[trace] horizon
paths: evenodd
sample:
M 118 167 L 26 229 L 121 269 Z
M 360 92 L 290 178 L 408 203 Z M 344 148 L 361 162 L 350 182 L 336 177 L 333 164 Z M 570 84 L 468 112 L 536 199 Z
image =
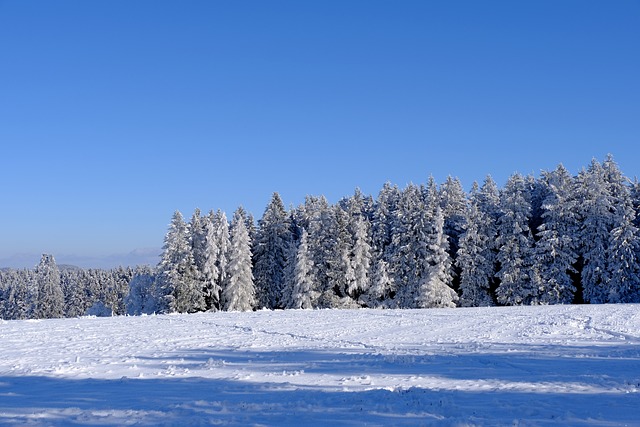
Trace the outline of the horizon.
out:
M 320 4 L 246 2 L 228 5 L 195 0 L 187 5 L 164 1 L 89 3 L 70 0 L 55 3 L 0 1 L 0 52 L 6 65 L 0 69 L 3 98 L 0 102 L 0 134 L 5 162 L 0 170 L 6 201 L 1 216 L 0 267 L 18 267 L 43 253 L 52 253 L 58 263 L 88 267 L 153 258 L 145 250 L 160 252 L 173 211 L 180 210 L 188 219 L 194 210 L 223 209 L 229 216 L 240 205 L 259 219 L 274 192 L 279 192 L 286 207 L 302 204 L 306 195 L 325 195 L 331 204 L 352 194 L 356 187 L 375 197 L 385 181 L 395 184 L 424 183 L 431 174 L 440 185 L 449 175 L 459 178 L 466 190 L 490 174 L 500 187 L 513 172 L 537 176 L 561 163 L 573 174 L 610 153 L 626 177 L 637 177 L 640 154 L 640 56 L 640 3 L 623 1 L 612 4 L 569 2 L 506 3 L 497 1 L 445 3 L 327 2 Z

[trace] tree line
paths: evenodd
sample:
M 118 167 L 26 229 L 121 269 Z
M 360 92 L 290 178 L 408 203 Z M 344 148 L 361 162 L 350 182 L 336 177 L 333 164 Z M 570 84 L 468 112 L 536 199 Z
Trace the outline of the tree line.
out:
M 594 160 L 574 176 L 561 165 L 536 177 L 514 173 L 500 189 L 489 175 L 482 184 L 475 183 L 467 194 L 458 179 L 450 177 L 439 185 L 431 177 L 425 185 L 410 184 L 402 189 L 387 182 L 375 198 L 358 191 L 332 205 L 322 196 L 307 196 L 303 204 L 287 210 L 276 192 L 257 223 L 250 214 L 240 207 L 229 222 L 224 211 L 202 213 L 197 209 L 188 221 L 176 210 L 165 237 L 161 262 L 154 268 L 131 272 L 130 282 L 111 298 L 95 299 L 116 314 L 216 311 L 223 310 L 342 308 L 417 308 L 507 305 L 640 302 L 640 185 L 624 176 L 610 155 L 602 162 Z M 72 290 L 62 290 L 65 307 Z M 42 261 L 33 274 L 42 277 Z M 4 285 L 4 302 L 10 286 Z

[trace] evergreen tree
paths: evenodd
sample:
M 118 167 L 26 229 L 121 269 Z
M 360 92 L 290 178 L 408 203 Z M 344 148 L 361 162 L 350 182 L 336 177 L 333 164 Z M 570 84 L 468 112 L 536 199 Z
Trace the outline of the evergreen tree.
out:
M 498 226 L 497 245 L 498 249 L 497 260 L 501 264 L 497 276 L 501 281 L 496 291 L 498 302 L 507 305 L 523 305 L 537 303 L 539 299 L 539 291 L 532 279 L 533 249 L 533 240 L 529 226 L 531 207 L 527 199 L 525 183 L 524 179 L 520 174 L 515 174 L 510 177 L 501 194 L 500 202 L 501 214 L 498 220 Z
M 140 266 L 135 269 L 129 285 L 129 292 L 124 300 L 127 315 L 132 315 L 151 314 L 157 311 L 157 302 L 153 293 L 155 279 L 155 275 L 152 269 L 147 266 Z
M 393 186 L 387 182 L 380 191 L 372 216 L 372 259 L 377 260 L 385 260 L 388 266 L 389 254 L 394 250 L 390 247 L 392 243 L 392 231 L 397 218 L 397 209 L 401 193 L 397 186 Z
M 534 268 L 538 275 L 541 291 L 540 302 L 547 304 L 567 304 L 573 301 L 576 289 L 572 282 L 571 272 L 575 271 L 574 266 L 577 260 L 575 237 L 579 226 L 579 220 L 577 216 L 578 204 L 574 196 L 574 188 L 573 179 L 569 173 L 563 166 L 559 165 L 554 172 L 544 172 L 542 182 L 547 188 L 544 192 L 547 196 L 543 201 L 541 207 L 542 212 L 541 219 L 542 223 L 539 227 L 538 238 L 535 249 Z
M 466 209 L 463 228 L 463 232 L 460 237 L 458 255 L 456 264 L 460 272 L 460 305 L 465 307 L 482 306 L 490 306 L 494 305 L 491 295 L 491 284 L 496 272 L 495 267 L 495 254 L 493 247 L 496 234 L 495 224 L 488 214 L 480 209 L 480 201 L 478 185 L 474 183 L 470 202 Z
M 218 219 L 212 210 L 208 215 L 203 218 L 202 223 L 203 234 L 202 243 L 202 254 L 199 268 L 200 272 L 204 298 L 205 302 L 205 310 L 211 311 L 215 311 L 219 309 L 220 289 L 220 272 L 218 264 L 221 253 L 217 232 L 219 227 L 217 223 Z
M 593 159 L 589 167 L 580 172 L 576 180 L 576 194 L 579 200 L 578 213 L 581 226 L 578 234 L 579 250 L 585 262 L 581 272 L 581 282 L 583 289 L 583 297 L 585 302 L 594 303 L 605 303 L 608 299 L 608 293 L 607 284 L 609 280 L 607 265 L 607 257 L 610 233 L 613 228 L 613 210 L 615 209 L 603 167 L 597 160 Z
M 293 274 L 294 276 L 293 286 L 291 290 L 291 296 L 287 308 L 300 309 L 310 309 L 314 307 L 314 302 L 318 295 L 314 288 L 313 269 L 313 262 L 310 257 L 308 242 L 308 233 L 303 230 L 300 242 L 297 249 L 295 267 Z
M 460 235 L 464 232 L 464 218 L 467 202 L 467 198 L 459 179 L 449 176 L 445 182 L 440 186 L 439 195 L 440 206 L 444 216 L 444 234 L 448 236 L 449 246 L 448 252 L 452 260 L 456 259 L 458 255 Z M 452 270 L 453 280 L 452 285 L 455 289 L 459 289 L 460 279 L 460 271 L 454 263 Z
M 429 196 L 437 193 L 435 188 L 421 192 L 419 188 L 411 184 L 403 191 L 398 210 L 398 220 L 394 225 L 392 241 L 394 251 L 391 256 L 390 265 L 397 288 L 396 299 L 397 306 L 401 308 L 414 308 L 419 285 L 425 274 L 426 260 L 429 253 L 429 240 L 428 236 L 433 218 L 432 209 L 435 205 L 428 206 L 425 202 L 436 203 L 437 199 Z
M 439 206 L 436 210 L 433 226 L 433 231 L 430 237 L 429 248 L 429 253 L 426 259 L 425 275 L 421 279 L 416 297 L 416 305 L 420 308 L 451 308 L 455 307 L 458 296 L 455 291 L 450 287 L 453 279 L 451 273 L 451 259 L 447 251 L 448 247 L 447 237 L 444 233 L 444 216 Z
M 284 272 L 286 264 L 286 256 L 290 238 L 289 231 L 288 216 L 283 203 L 278 193 L 274 193 L 271 200 L 259 222 L 259 227 L 256 234 L 257 240 L 254 246 L 254 276 L 260 299 L 260 305 L 271 309 L 284 308 L 281 298 L 283 293 L 284 277 Z
M 52 255 L 43 254 L 40 262 L 35 271 L 35 278 L 38 290 L 34 317 L 44 319 L 64 317 L 64 296 L 60 281 L 60 273 L 58 268 Z
M 169 230 L 165 238 L 164 251 L 158 267 L 159 273 L 159 283 L 164 300 L 162 310 L 168 312 L 190 313 L 203 310 L 205 306 L 199 275 L 195 263 L 187 227 L 180 212 L 176 211 L 173 216 Z
M 251 244 L 247 228 L 242 216 L 241 211 L 236 211 L 233 218 L 230 233 L 229 261 L 226 268 L 226 275 L 222 293 L 223 299 L 223 308 L 228 311 L 249 311 L 253 309 L 256 304 L 256 292 L 253 280 L 252 269 Z
M 349 285 L 347 289 L 347 294 L 355 300 L 358 300 L 362 294 L 366 293 L 370 285 L 371 248 L 368 222 L 361 216 L 356 218 L 355 231 L 355 240 L 353 250 L 353 259 L 352 263 L 354 272 L 354 280 Z
M 363 301 L 366 306 L 376 308 L 393 308 L 393 298 L 395 294 L 395 283 L 388 270 L 388 263 L 381 259 L 376 264 L 376 265 L 371 283 L 366 295 L 363 297 Z
M 612 229 L 609 236 L 607 259 L 608 280 L 607 285 L 607 302 L 613 303 L 624 302 L 640 302 L 640 265 L 638 259 L 638 251 L 640 247 L 640 241 L 637 228 L 634 224 L 636 219 L 631 192 L 627 182 L 610 154 L 603 163 L 603 168 L 613 202 L 612 219 Z

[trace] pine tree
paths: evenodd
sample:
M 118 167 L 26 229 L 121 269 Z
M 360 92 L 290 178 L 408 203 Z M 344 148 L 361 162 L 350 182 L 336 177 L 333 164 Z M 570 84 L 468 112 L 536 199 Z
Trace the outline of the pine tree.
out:
M 40 262 L 35 271 L 35 278 L 38 290 L 34 317 L 42 319 L 59 318 L 64 316 L 64 296 L 60 282 L 60 273 L 52 255 L 43 254 Z
M 236 211 L 233 218 L 230 233 L 229 261 L 226 267 L 226 275 L 222 293 L 222 301 L 224 310 L 229 311 L 249 311 L 253 309 L 256 304 L 256 292 L 253 280 L 252 269 L 251 244 L 247 228 L 240 211 Z
M 157 311 L 157 304 L 153 292 L 155 279 L 155 275 L 152 269 L 147 266 L 140 266 L 135 269 L 129 285 L 129 292 L 124 300 L 127 315 L 132 315 L 151 314 Z
M 354 273 L 354 280 L 348 285 L 347 294 L 355 300 L 358 300 L 362 294 L 366 293 L 370 285 L 371 244 L 370 243 L 369 226 L 368 222 L 361 216 L 357 216 L 355 226 L 355 238 L 353 250 L 353 258 L 352 262 Z
M 541 223 L 539 227 L 538 238 L 535 249 L 534 268 L 538 275 L 541 294 L 540 302 L 547 304 L 570 304 L 573 300 L 576 289 L 572 282 L 571 273 L 576 270 L 573 267 L 577 260 L 576 245 L 575 237 L 579 226 L 579 220 L 577 216 L 577 201 L 574 196 L 574 188 L 573 179 L 569 173 L 563 166 L 559 165 L 554 172 L 543 172 L 542 182 L 547 188 L 544 192 L 548 196 L 541 202 Z
M 439 201 L 444 217 L 444 234 L 448 237 L 449 245 L 448 253 L 452 259 L 456 259 L 458 255 L 460 235 L 464 232 L 464 218 L 467 202 L 467 198 L 461 183 L 458 178 L 452 178 L 450 175 L 445 182 L 440 186 L 439 195 Z M 453 280 L 452 285 L 455 289 L 459 289 L 460 279 L 460 271 L 454 263 L 452 270 Z
M 308 242 L 308 233 L 303 230 L 301 239 L 297 249 L 295 267 L 293 274 L 294 278 L 290 300 L 287 308 L 300 309 L 310 309 L 314 307 L 314 302 L 318 295 L 314 288 L 313 269 L 313 262 L 310 257 Z
M 416 297 L 416 305 L 420 308 L 454 308 L 459 297 L 451 287 L 452 279 L 451 269 L 452 261 L 447 251 L 448 245 L 447 237 L 444 233 L 444 216 L 439 206 L 435 214 L 432 233 L 429 240 L 429 253 L 425 260 L 425 274 L 421 279 Z
M 397 306 L 401 308 L 414 308 L 419 285 L 425 274 L 426 261 L 429 251 L 428 234 L 430 230 L 432 219 L 432 209 L 435 205 L 430 206 L 426 205 L 424 199 L 435 204 L 437 199 L 429 196 L 437 190 L 433 188 L 422 193 L 419 188 L 411 184 L 403 191 L 398 210 L 398 220 L 394 225 L 392 243 L 394 250 L 391 255 L 390 264 L 393 278 L 397 288 L 396 299 Z M 427 197 L 422 196 L 427 193 Z
M 388 269 L 388 263 L 381 259 L 376 263 L 371 284 L 366 295 L 362 298 L 365 305 L 369 307 L 378 308 L 393 308 L 393 298 L 395 294 L 395 284 L 393 279 L 390 275 Z
M 202 223 L 203 231 L 202 248 L 202 257 L 200 269 L 201 278 L 205 303 L 205 310 L 210 311 L 215 311 L 220 308 L 219 304 L 221 287 L 220 284 L 220 270 L 218 265 L 221 254 L 221 250 L 218 235 L 218 230 L 219 226 L 217 222 L 220 220 L 212 210 L 208 215 L 203 218 Z
M 257 240 L 254 246 L 254 272 L 255 282 L 260 298 L 260 305 L 272 309 L 285 307 L 281 300 L 283 292 L 284 278 L 284 272 L 286 264 L 286 255 L 290 238 L 289 231 L 288 216 L 283 203 L 278 193 L 274 193 L 271 200 L 259 222 L 259 227 L 256 234 Z
M 165 238 L 164 251 L 158 267 L 159 273 L 159 285 L 162 291 L 162 295 L 164 300 L 162 310 L 168 312 L 190 313 L 203 310 L 205 306 L 201 284 L 195 262 L 187 228 L 180 211 L 175 211 L 169 230 Z
M 480 209 L 480 202 L 478 184 L 474 183 L 470 202 L 466 209 L 463 228 L 463 232 L 460 237 L 458 255 L 456 264 L 460 272 L 460 305 L 465 307 L 484 306 L 494 306 L 491 294 L 491 285 L 495 272 L 495 253 L 493 249 L 496 232 L 495 224 L 488 214 Z
M 385 260 L 388 265 L 389 253 L 394 250 L 390 247 L 392 243 L 392 232 L 397 216 L 397 209 L 401 193 L 397 186 L 393 186 L 387 182 L 380 191 L 372 216 L 372 259 L 377 260 Z
M 501 281 L 496 291 L 498 302 L 507 305 L 525 305 L 539 302 L 539 292 L 532 278 L 533 250 L 533 240 L 529 226 L 531 207 L 527 199 L 524 177 L 518 174 L 513 174 L 509 179 L 501 194 L 500 206 L 501 210 L 501 215 L 498 220 L 498 228 L 497 243 L 498 251 L 497 260 L 501 264 L 497 276 Z
M 607 257 L 610 234 L 613 227 L 613 213 L 614 207 L 613 198 L 608 187 L 605 171 L 597 160 L 593 159 L 589 167 L 580 172 L 576 180 L 576 194 L 579 201 L 578 214 L 581 225 L 578 235 L 579 253 L 583 256 L 584 264 L 581 273 L 581 282 L 583 289 L 583 297 L 585 302 L 594 303 L 605 303 L 608 299 L 608 293 L 607 284 L 609 280 L 607 265 Z
M 607 286 L 607 302 L 613 303 L 626 302 L 640 302 L 640 264 L 638 258 L 638 253 L 640 246 L 640 241 L 638 229 L 634 224 L 636 219 L 631 192 L 626 180 L 610 154 L 603 163 L 603 168 L 613 202 L 612 219 L 612 228 L 609 236 L 607 258 L 608 281 Z

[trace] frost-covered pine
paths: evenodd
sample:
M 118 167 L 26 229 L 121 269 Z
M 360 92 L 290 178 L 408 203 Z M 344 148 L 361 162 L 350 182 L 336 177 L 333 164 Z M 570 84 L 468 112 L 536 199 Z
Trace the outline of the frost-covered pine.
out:
M 227 268 L 229 261 L 231 243 L 230 240 L 229 224 L 226 215 L 223 211 L 217 210 L 213 223 L 215 231 L 215 243 L 218 249 L 218 256 L 216 262 L 218 273 L 217 283 L 220 289 L 217 295 L 214 290 L 212 294 L 212 306 L 222 309 L 222 287 L 226 280 L 227 274 Z
M 389 254 L 393 249 L 389 248 L 392 243 L 392 232 L 397 214 L 397 209 L 401 193 L 397 186 L 392 185 L 387 182 L 380 191 L 376 202 L 372 216 L 371 234 L 372 236 L 372 259 L 379 260 L 383 259 L 388 262 L 389 258 Z
M 417 288 L 425 272 L 425 261 L 429 251 L 428 247 L 429 243 L 428 235 L 432 220 L 432 210 L 423 202 L 430 197 L 423 197 L 423 190 L 411 183 L 403 190 L 398 207 L 397 216 L 392 232 L 392 245 L 393 251 L 389 253 L 390 260 L 389 265 L 397 289 L 395 304 L 400 308 L 415 308 Z M 426 194 L 437 194 L 435 188 Z
M 603 167 L 597 160 L 593 159 L 589 167 L 581 171 L 576 178 L 576 194 L 579 201 L 578 210 L 581 226 L 578 234 L 579 250 L 585 262 L 581 272 L 581 282 L 583 289 L 583 297 L 585 302 L 594 303 L 607 303 L 609 293 L 607 287 L 609 279 L 607 264 L 607 257 L 610 233 L 613 228 L 613 212 L 615 208 Z
M 34 317 L 43 319 L 64 317 L 64 297 L 60 281 L 60 273 L 53 256 L 47 254 L 43 254 L 40 262 L 35 271 L 35 278 L 38 290 L 36 303 Z
M 533 240 L 529 226 L 531 207 L 527 198 L 524 178 L 519 174 L 515 174 L 510 177 L 501 194 L 500 201 L 501 214 L 498 220 L 497 235 L 496 241 L 498 250 L 497 259 L 501 266 L 497 273 L 500 283 L 496 291 L 498 302 L 505 305 L 526 305 L 537 303 L 539 299 L 539 291 L 532 280 L 531 273 L 531 267 L 533 263 Z
M 449 246 L 448 252 L 452 259 L 456 259 L 458 253 L 460 236 L 463 232 L 464 223 L 464 219 L 467 203 L 467 198 L 461 183 L 459 179 L 448 176 L 445 182 L 440 186 L 439 195 L 439 201 L 444 217 L 444 233 L 448 236 Z M 454 265 L 452 271 L 454 278 L 453 285 L 456 289 L 459 285 L 459 278 L 460 272 L 456 265 Z
M 638 259 L 638 255 L 640 252 L 640 245 L 638 242 L 638 230 L 633 224 L 630 218 L 625 218 L 622 223 L 612 230 L 609 246 L 609 277 L 607 302 L 612 303 L 636 303 L 640 302 L 640 271 Z
M 283 292 L 284 274 L 286 263 L 286 256 L 290 240 L 288 218 L 284 205 L 278 193 L 274 193 L 271 200 L 259 222 L 256 238 L 253 249 L 254 257 L 254 265 L 253 272 L 261 306 L 272 309 L 285 307 L 281 300 Z
M 459 305 L 464 307 L 491 306 L 495 305 L 491 296 L 491 287 L 495 272 L 495 261 L 494 244 L 496 232 L 495 224 L 488 214 L 480 210 L 478 196 L 479 191 L 476 183 L 474 183 L 471 200 L 466 210 L 463 231 L 460 237 L 458 254 L 456 264 L 460 272 L 460 298 Z
M 607 257 L 608 280 L 607 287 L 607 303 L 640 302 L 640 265 L 638 260 L 640 245 L 638 228 L 634 225 L 635 213 L 630 189 L 625 179 L 610 154 L 603 163 L 603 167 L 614 207 L 612 214 L 612 229 L 609 237 Z
M 438 207 L 435 214 L 432 235 L 430 236 L 429 253 L 425 261 L 426 263 L 425 273 L 420 282 L 416 297 L 416 306 L 419 308 L 454 308 L 459 297 L 451 287 L 452 279 L 451 268 L 452 262 L 447 250 L 448 246 L 447 236 L 444 233 L 444 217 L 441 209 Z
M 31 292 L 32 283 L 34 280 L 32 270 L 9 270 L 3 274 L 3 278 L 7 283 L 5 286 L 2 319 L 21 320 L 30 318 L 34 313 L 35 303 L 34 299 L 35 295 Z
M 201 277 L 205 302 L 205 310 L 211 311 L 215 311 L 219 309 L 220 290 L 221 290 L 219 279 L 220 275 L 218 264 L 220 256 L 220 248 L 217 237 L 217 222 L 216 214 L 211 210 L 209 214 L 202 219 L 203 236 L 202 243 L 203 250 L 201 264 L 199 268 Z
M 540 287 L 540 302 L 546 304 L 570 304 L 573 300 L 576 289 L 571 278 L 571 273 L 575 271 L 574 265 L 577 261 L 576 244 L 576 234 L 578 230 L 580 221 L 577 215 L 579 201 L 575 199 L 573 178 L 563 166 L 559 165 L 554 172 L 543 172 L 542 182 L 547 188 L 545 192 L 547 196 L 542 202 L 541 224 L 538 229 L 538 240 L 535 247 L 535 254 L 533 267 Z
M 379 259 L 375 266 L 371 283 L 366 295 L 361 298 L 366 306 L 374 308 L 393 308 L 393 297 L 395 294 L 395 283 L 388 271 L 388 263 L 381 259 Z
M 358 300 L 362 294 L 366 293 L 370 285 L 371 243 L 370 245 L 369 223 L 362 216 L 358 216 L 355 220 L 355 238 L 353 250 L 353 258 L 352 262 L 354 273 L 354 280 L 349 285 L 347 289 L 348 295 L 355 300 Z
M 193 313 L 204 309 L 204 299 L 197 269 L 195 264 L 187 227 L 180 212 L 176 211 L 173 216 L 164 244 L 162 257 L 158 266 L 159 274 L 159 284 L 164 301 L 161 310 L 167 312 Z
M 308 233 L 304 229 L 297 250 L 295 260 L 295 267 L 293 273 L 293 284 L 287 308 L 300 309 L 310 309 L 314 307 L 314 302 L 318 295 L 314 287 L 313 268 L 313 262 L 310 257 L 308 242 Z
M 226 275 L 222 293 L 222 302 L 224 310 L 229 311 L 250 311 L 256 306 L 256 292 L 253 280 L 252 267 L 251 244 L 247 228 L 241 214 L 237 210 L 231 223 L 230 237 L 231 235 L 228 256 L 229 261 L 226 267 Z
M 124 301 L 126 309 L 126 314 L 131 315 L 151 314 L 157 311 L 157 303 L 153 292 L 155 280 L 155 275 L 152 269 L 147 266 L 137 267 L 131 280 L 129 286 L 129 292 Z

